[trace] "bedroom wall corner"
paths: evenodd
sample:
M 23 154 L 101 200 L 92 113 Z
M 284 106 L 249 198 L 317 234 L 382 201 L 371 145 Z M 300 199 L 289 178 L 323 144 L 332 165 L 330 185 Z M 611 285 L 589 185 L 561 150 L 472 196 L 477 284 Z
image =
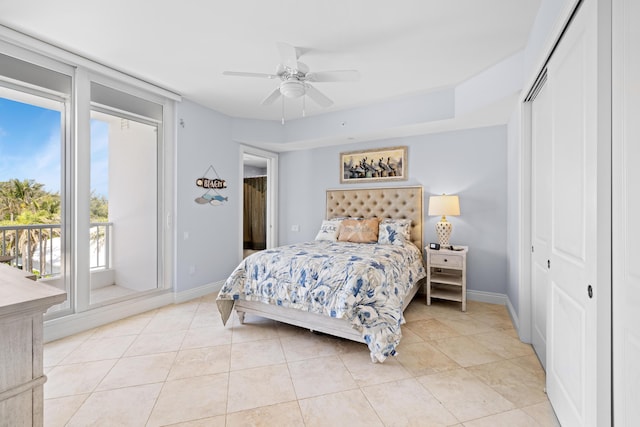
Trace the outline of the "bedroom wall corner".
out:
M 225 279 L 239 262 L 240 244 L 238 238 L 241 216 L 239 198 L 239 151 L 237 143 L 232 140 L 232 119 L 222 114 L 190 101 L 186 100 L 177 105 L 176 186 L 175 254 L 176 261 L 174 293 L 181 298 L 193 291 L 211 288 L 210 284 Z M 201 197 L 206 190 L 196 185 L 196 179 L 203 177 L 209 178 L 219 178 L 226 181 L 227 188 L 219 190 L 220 195 L 229 198 L 216 205 L 196 203 L 196 198 Z

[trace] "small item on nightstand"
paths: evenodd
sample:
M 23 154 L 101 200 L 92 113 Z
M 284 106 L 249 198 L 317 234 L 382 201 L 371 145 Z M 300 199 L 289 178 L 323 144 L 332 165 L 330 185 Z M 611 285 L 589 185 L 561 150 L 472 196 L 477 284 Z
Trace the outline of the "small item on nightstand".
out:
M 430 243 L 430 249 L 437 250 L 441 249 L 440 248 L 440 244 L 438 243 Z

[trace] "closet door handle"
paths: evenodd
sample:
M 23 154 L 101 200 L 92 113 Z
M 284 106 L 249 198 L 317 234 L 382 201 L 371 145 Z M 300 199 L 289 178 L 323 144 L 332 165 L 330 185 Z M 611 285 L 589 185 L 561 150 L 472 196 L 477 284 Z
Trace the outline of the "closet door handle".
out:
M 547 260 L 547 264 L 549 270 L 550 268 L 550 260 Z

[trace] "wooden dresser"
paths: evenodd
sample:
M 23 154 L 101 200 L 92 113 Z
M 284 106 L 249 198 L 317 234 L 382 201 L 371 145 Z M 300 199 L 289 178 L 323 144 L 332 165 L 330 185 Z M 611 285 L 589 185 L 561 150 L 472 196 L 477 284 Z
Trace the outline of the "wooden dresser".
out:
M 66 299 L 66 293 L 54 287 L 34 281 L 34 277 L 10 266 L 0 263 L 0 427 L 9 426 L 43 426 L 43 385 L 47 379 L 43 372 L 43 315 L 49 307 L 62 302 Z

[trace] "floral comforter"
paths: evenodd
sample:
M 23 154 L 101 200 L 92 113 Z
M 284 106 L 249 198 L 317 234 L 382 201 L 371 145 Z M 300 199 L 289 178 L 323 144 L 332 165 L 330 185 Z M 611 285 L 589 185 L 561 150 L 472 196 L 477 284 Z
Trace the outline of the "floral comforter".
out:
M 244 259 L 232 273 L 218 294 L 217 303 L 225 324 L 230 314 L 235 300 L 243 299 L 288 307 L 348 320 L 355 329 L 360 331 L 371 352 L 372 361 L 382 362 L 389 356 L 394 355 L 401 338 L 401 325 L 404 321 L 402 311 L 404 297 L 417 281 L 426 276 L 421 253 L 414 244 L 405 244 L 404 246 L 321 241 L 314 241 L 285 246 L 256 253 Z

